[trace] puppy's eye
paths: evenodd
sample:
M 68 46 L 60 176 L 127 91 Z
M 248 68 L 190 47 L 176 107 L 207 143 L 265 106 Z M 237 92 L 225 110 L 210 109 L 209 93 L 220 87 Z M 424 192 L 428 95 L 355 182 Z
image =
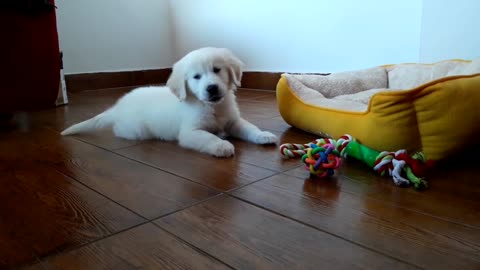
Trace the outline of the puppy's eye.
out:
M 220 72 L 221 69 L 217 67 L 214 67 L 213 70 L 214 73 L 216 73 Z
M 199 74 L 195 74 L 193 78 L 197 80 L 199 80 L 201 77 L 201 75 Z

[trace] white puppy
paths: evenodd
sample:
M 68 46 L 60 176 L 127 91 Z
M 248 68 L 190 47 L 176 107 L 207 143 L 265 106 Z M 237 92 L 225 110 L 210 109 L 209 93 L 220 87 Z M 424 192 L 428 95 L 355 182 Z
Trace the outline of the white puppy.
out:
M 167 82 L 167 87 L 143 87 L 132 90 L 117 101 L 115 105 L 104 112 L 90 119 L 72 126 L 63 131 L 61 135 L 69 135 L 84 132 L 90 132 L 103 127 L 112 127 L 115 135 L 122 138 L 135 140 L 156 139 L 173 141 L 177 140 L 181 146 L 219 157 L 226 157 L 234 155 L 234 147 L 230 142 L 219 137 L 227 135 L 258 144 L 273 144 L 278 141 L 274 134 L 261 130 L 241 117 L 234 92 L 240 86 L 243 64 L 229 49 L 208 47 L 192 51 L 174 64 L 172 73 Z

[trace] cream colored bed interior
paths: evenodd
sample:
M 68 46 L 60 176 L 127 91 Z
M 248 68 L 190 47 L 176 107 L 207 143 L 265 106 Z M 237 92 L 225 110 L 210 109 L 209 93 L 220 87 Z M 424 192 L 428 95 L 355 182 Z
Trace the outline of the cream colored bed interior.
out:
M 470 75 L 480 73 L 480 58 L 470 62 L 464 61 L 449 60 L 433 64 L 403 64 L 377 67 L 368 69 L 335 73 L 326 76 L 312 75 L 284 74 L 291 88 L 300 99 L 307 104 L 327 108 L 356 112 L 366 112 L 368 108 L 368 104 L 372 96 L 378 92 L 388 91 L 409 90 L 429 82 L 446 77 L 462 75 Z

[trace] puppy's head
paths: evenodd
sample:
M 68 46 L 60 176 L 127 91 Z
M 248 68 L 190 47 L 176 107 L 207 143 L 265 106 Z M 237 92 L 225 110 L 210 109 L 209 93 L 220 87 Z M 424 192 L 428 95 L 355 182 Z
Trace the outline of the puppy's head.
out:
M 221 102 L 228 91 L 236 90 L 240 85 L 244 65 L 230 50 L 223 48 L 206 47 L 191 52 L 174 64 L 172 72 L 166 84 L 180 100 L 184 100 L 188 95 L 192 95 L 199 100 L 206 103 L 217 103 Z

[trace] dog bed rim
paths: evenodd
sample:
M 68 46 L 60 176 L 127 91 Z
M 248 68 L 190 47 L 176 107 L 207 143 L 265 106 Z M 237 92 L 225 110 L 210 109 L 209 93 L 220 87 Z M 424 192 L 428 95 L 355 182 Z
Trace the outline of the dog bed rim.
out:
M 283 73 L 277 85 L 277 90 L 283 79 L 293 96 L 304 105 L 313 108 L 318 108 L 329 111 L 345 113 L 355 115 L 363 115 L 367 114 L 371 112 L 372 100 L 377 96 L 392 96 L 407 95 L 416 93 L 426 88 L 431 87 L 437 84 L 459 79 L 470 78 L 480 76 L 480 73 L 478 73 L 467 75 L 461 75 L 449 76 L 437 79 L 423 84 L 411 89 L 403 90 L 392 90 L 379 92 L 372 95 L 370 99 L 366 110 L 361 112 L 357 111 L 351 111 L 324 107 L 311 104 L 306 102 L 297 95 L 296 91 L 293 91 L 290 86 L 286 77 L 290 73 Z M 427 65 L 434 65 L 432 64 L 424 64 Z M 471 62 L 466 60 L 462 61 Z

